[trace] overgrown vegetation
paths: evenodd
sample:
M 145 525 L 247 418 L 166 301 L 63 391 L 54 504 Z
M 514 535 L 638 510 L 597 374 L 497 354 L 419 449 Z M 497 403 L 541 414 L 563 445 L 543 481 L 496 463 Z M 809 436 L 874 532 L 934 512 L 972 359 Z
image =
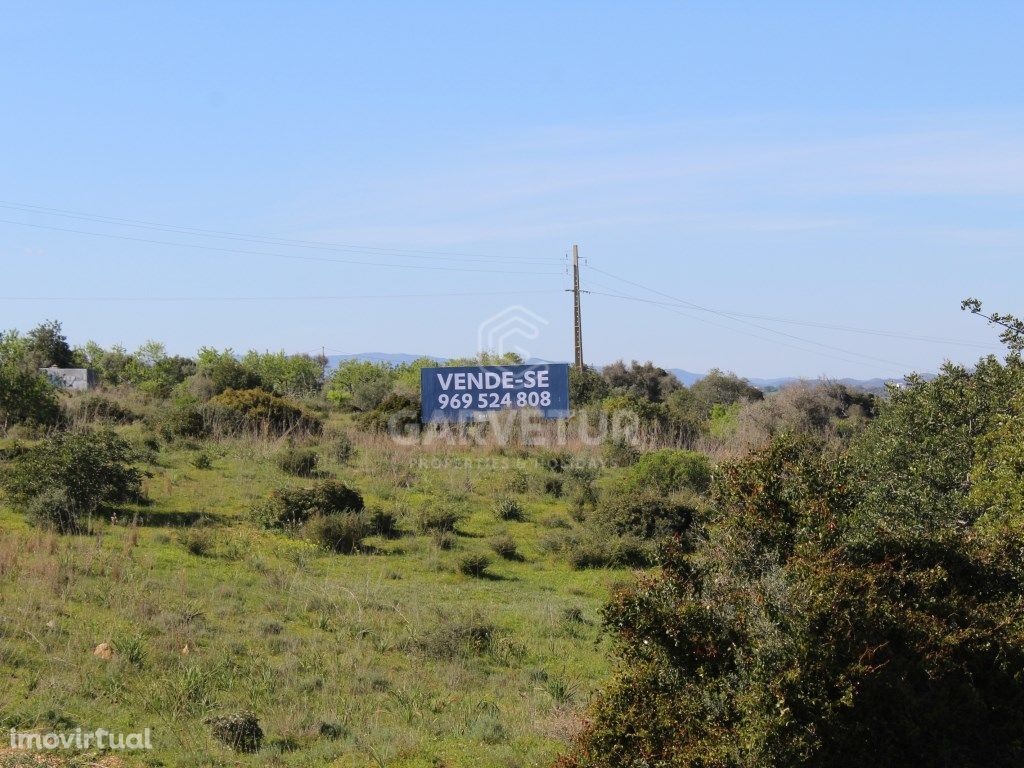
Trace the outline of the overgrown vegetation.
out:
M 861 766 L 882 758 L 887 765 L 1015 766 L 1024 761 L 1024 642 L 1022 535 L 1019 488 L 1011 468 L 1020 448 L 1019 432 L 1011 428 L 1024 387 L 1024 366 L 1015 352 L 1004 362 L 985 357 L 972 371 L 949 364 L 932 382 L 918 378 L 891 390 L 876 419 L 845 448 L 820 436 L 781 434 L 751 456 L 724 465 L 716 477 L 711 504 L 686 531 L 662 540 L 660 572 L 618 592 L 605 611 L 605 625 L 616 636 L 617 675 L 592 707 L 588 727 L 562 765 L 584 767 L 635 765 Z M 835 415 L 824 410 L 822 424 Z
M 20 730 L 72 728 L 81 723 L 163 722 L 151 762 L 169 765 L 544 765 L 561 753 L 564 766 L 851 766 L 880 761 L 895 765 L 1019 765 L 1022 761 L 1024 526 L 1024 363 L 986 357 L 970 370 L 948 365 L 934 380 L 912 379 L 881 398 L 831 382 L 799 382 L 765 394 L 736 375 L 716 371 L 689 388 L 650 362 L 572 372 L 574 421 L 596 427 L 629 411 L 629 428 L 609 439 L 541 448 L 516 432 L 499 446 L 388 437 L 418 425 L 418 375 L 428 360 L 397 366 L 348 361 L 331 371 L 316 357 L 203 349 L 193 361 L 152 342 L 135 351 L 69 346 L 57 322 L 22 335 L 11 331 L 0 340 L 0 488 L 0 665 L 10 682 L 0 701 L 0 723 Z M 37 369 L 49 364 L 93 366 L 101 376 L 101 390 L 84 395 L 57 391 Z M 993 314 L 1016 350 L 1013 318 Z

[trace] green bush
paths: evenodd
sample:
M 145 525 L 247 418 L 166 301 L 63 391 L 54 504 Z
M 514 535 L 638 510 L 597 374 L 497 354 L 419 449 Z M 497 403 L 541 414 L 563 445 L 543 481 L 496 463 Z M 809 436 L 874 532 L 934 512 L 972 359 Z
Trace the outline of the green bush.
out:
M 707 455 L 698 452 L 674 449 L 664 449 L 641 456 L 630 471 L 628 484 L 636 489 L 647 490 L 667 495 L 682 490 L 690 490 L 705 494 L 709 488 L 711 481 L 711 466 Z
M 342 554 L 352 553 L 361 547 L 364 538 L 372 532 L 364 515 L 357 512 L 342 512 L 324 515 L 317 515 L 309 519 L 306 525 L 306 531 L 309 538 L 325 549 Z
M 618 591 L 604 611 L 605 626 L 615 634 L 619 673 L 588 712 L 588 724 L 574 751 L 560 762 L 567 768 L 610 768 L 628 764 L 641 754 L 649 766 L 730 765 L 856 768 L 881 760 L 887 765 L 1015 766 L 1024 764 L 1024 620 L 1019 608 L 1024 579 L 1020 556 L 1024 533 L 1010 524 L 992 533 L 984 516 L 948 495 L 964 493 L 955 472 L 970 472 L 970 430 L 1009 403 L 995 388 L 980 398 L 954 399 L 951 393 L 973 388 L 950 380 L 912 385 L 916 391 L 884 408 L 852 460 L 808 439 L 780 438 L 746 460 L 725 466 L 714 487 L 715 508 L 702 523 L 699 537 L 664 540 L 659 575 Z M 947 455 L 946 436 L 959 441 L 968 458 Z M 921 463 L 911 466 L 896 447 L 903 443 Z M 947 490 L 938 493 L 928 477 L 941 481 Z M 875 484 L 889 488 L 888 494 L 873 492 Z
M 294 527 L 304 523 L 312 517 L 318 515 L 324 516 L 347 511 L 360 511 L 365 507 L 362 497 L 357 491 L 338 481 L 325 481 L 311 488 L 281 488 L 274 490 L 266 500 L 254 508 L 252 514 L 254 521 L 268 528 L 281 528 Z
M 624 437 L 614 438 L 609 437 L 602 445 L 602 457 L 608 466 L 619 467 L 626 467 L 634 465 L 639 459 L 641 454 L 640 450 Z
M 72 532 L 78 529 L 80 512 L 66 490 L 59 488 L 45 490 L 25 503 L 24 510 L 27 518 L 33 524 L 43 528 L 51 528 L 65 532 Z
M 357 450 L 351 437 L 348 433 L 342 432 L 335 437 L 331 444 L 331 453 L 334 459 L 340 464 L 345 465 L 351 462 L 356 456 Z
M 416 644 L 426 653 L 441 658 L 450 658 L 460 656 L 471 656 L 485 654 L 492 650 L 498 637 L 498 628 L 480 614 L 475 613 L 461 617 L 440 616 L 435 625 L 421 635 Z
M 205 451 L 199 451 L 193 458 L 191 463 L 196 469 L 203 470 L 208 470 L 212 468 L 212 459 L 209 453 Z
M 563 493 L 563 482 L 561 478 L 557 476 L 550 476 L 544 480 L 544 492 L 547 494 L 557 498 L 561 497 Z
M 215 542 L 214 536 L 211 530 L 204 526 L 194 526 L 183 531 L 180 537 L 181 545 L 191 554 L 198 556 L 206 556 L 213 550 Z
M 420 403 L 418 398 L 395 394 L 387 397 L 371 411 L 359 414 L 356 420 L 357 424 L 364 430 L 372 432 L 395 434 L 404 434 L 407 429 L 416 425 L 420 425 Z
M 461 574 L 477 578 L 481 578 L 487 575 L 487 570 L 491 563 L 491 559 L 485 554 L 467 553 L 460 558 L 457 565 L 458 570 Z
M 431 537 L 434 544 L 439 550 L 447 551 L 455 549 L 458 545 L 458 538 L 453 532 L 444 530 L 436 530 L 432 532 Z
M 505 534 L 496 536 L 490 539 L 489 544 L 490 548 L 500 557 L 507 560 L 517 560 L 521 559 L 515 539 L 509 535 Z
M 375 535 L 387 538 L 397 538 L 400 534 L 398 519 L 395 513 L 379 508 L 374 508 L 367 511 L 367 521 L 371 535 Z
M 604 495 L 587 521 L 598 527 L 620 534 L 631 534 L 642 537 L 651 538 L 684 533 L 688 530 L 696 514 L 707 506 L 697 495 L 681 493 L 665 495 L 653 490 L 640 490 L 631 488 L 617 489 Z
M 316 472 L 319 460 L 318 454 L 312 449 L 289 446 L 275 456 L 277 465 L 284 473 L 300 477 L 312 477 Z
M 141 475 L 131 464 L 131 448 L 127 442 L 111 431 L 84 431 L 59 434 L 27 450 L 13 459 L 0 477 L 0 483 L 15 506 L 20 507 L 38 521 L 51 523 L 63 531 L 74 530 L 102 507 L 138 500 L 141 488 Z
M 462 516 L 457 510 L 446 504 L 435 505 L 428 505 L 418 508 L 415 517 L 415 523 L 418 530 L 422 533 L 427 533 L 437 531 L 454 531 Z
M 651 565 L 654 559 L 650 545 L 635 536 L 601 536 L 591 534 L 568 541 L 568 557 L 571 567 L 577 570 L 592 568 L 617 568 L 634 567 L 641 568 Z
M 99 394 L 90 394 L 71 400 L 66 406 L 66 411 L 69 419 L 75 422 L 84 422 L 89 423 L 98 422 L 114 424 L 126 424 L 141 419 L 140 415 L 123 406 L 115 399 Z
M 165 439 L 170 440 L 176 437 L 193 439 L 205 437 L 208 433 L 207 424 L 202 409 L 196 404 L 187 400 L 173 402 L 157 419 L 156 427 Z
M 0 361 L 0 433 L 4 432 L 10 427 L 16 424 L 24 424 L 46 426 L 56 424 L 61 413 L 56 392 L 46 377 L 33 370 L 24 370 L 17 364 Z
M 513 497 L 503 496 L 496 499 L 494 510 L 497 517 L 502 520 L 509 521 L 522 521 L 525 517 L 525 513 L 519 501 Z
M 210 399 L 203 410 L 207 423 L 214 429 L 225 434 L 253 433 L 272 436 L 278 436 L 291 433 L 308 434 L 319 434 L 322 429 L 322 422 L 319 418 L 288 398 L 269 393 L 262 389 L 235 390 L 227 389 L 222 393 Z
M 586 463 L 574 463 L 564 469 L 563 474 L 564 479 L 562 486 L 563 495 L 567 497 L 572 505 L 577 510 L 581 510 L 587 507 L 593 507 L 598 502 L 598 493 L 595 483 L 600 473 L 597 467 Z

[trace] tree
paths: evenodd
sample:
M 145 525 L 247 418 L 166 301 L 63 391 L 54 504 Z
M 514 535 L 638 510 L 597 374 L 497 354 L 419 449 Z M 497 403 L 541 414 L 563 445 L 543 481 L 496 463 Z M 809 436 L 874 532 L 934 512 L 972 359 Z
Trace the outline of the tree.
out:
M 36 359 L 29 340 L 14 331 L 0 334 L 0 432 L 4 432 L 13 424 L 53 425 L 59 417 L 59 407 L 56 391 L 45 375 L 39 373 Z
M 203 399 L 208 399 L 230 389 L 242 390 L 262 387 L 262 381 L 256 373 L 243 365 L 230 348 L 221 352 L 209 347 L 204 347 L 199 350 L 196 363 L 196 372 L 189 382 L 189 390 Z
M 739 377 L 734 373 L 725 373 L 714 367 L 707 375 L 692 385 L 690 389 L 701 412 L 706 420 L 710 417 L 713 406 L 718 405 L 731 405 L 738 402 L 761 400 L 764 396 L 760 390 L 749 383 L 747 379 Z
M 582 371 L 574 366 L 569 368 L 569 392 L 570 404 L 576 408 L 599 402 L 609 394 L 610 388 L 607 382 L 597 369 L 586 365 Z
M 62 324 L 54 319 L 43 322 L 28 332 L 26 336 L 28 352 L 32 359 L 33 364 L 37 367 L 46 367 L 55 366 L 59 368 L 69 368 L 78 367 L 79 362 L 62 332 Z
M 86 366 L 96 370 L 101 381 L 115 386 L 128 381 L 128 370 L 133 358 L 122 345 L 114 345 L 109 351 L 90 339 L 81 352 Z
M 373 410 L 388 398 L 398 375 L 397 370 L 387 363 L 352 359 L 341 362 L 332 374 L 327 384 L 327 398 L 340 406 L 358 411 L 367 412 Z
M 196 365 L 193 359 L 181 356 L 169 356 L 163 343 L 151 340 L 140 346 L 127 362 L 124 372 L 125 378 L 145 393 L 166 399 L 170 395 L 174 387 L 195 373 Z
M 617 592 L 605 611 L 605 627 L 615 636 L 619 672 L 594 703 L 576 748 L 560 762 L 573 768 L 731 766 L 758 768 L 855 768 L 882 759 L 886 765 L 1018 766 L 1024 763 L 1024 562 L 1023 483 L 1024 363 L 1014 354 L 1004 363 L 986 357 L 971 370 L 948 364 L 932 382 L 912 377 L 905 388 L 894 387 L 878 415 L 846 451 L 805 436 L 780 435 L 749 458 L 718 468 L 710 508 L 695 515 L 687 531 L 662 549 L 661 571 Z M 826 414 L 812 402 L 810 421 Z
M 662 402 L 674 391 L 682 386 L 678 379 L 672 374 L 649 361 L 642 364 L 634 360 L 628 367 L 620 360 L 602 369 L 602 375 L 614 393 L 641 397 L 656 403 Z
M 275 353 L 268 352 L 262 353 L 250 350 L 241 361 L 244 368 L 259 378 L 263 386 L 275 394 L 296 397 L 304 397 L 318 393 L 323 385 L 323 376 L 324 372 L 319 359 L 305 354 L 289 355 L 282 351 Z
M 615 635 L 618 671 L 611 685 L 595 700 L 580 740 L 561 765 L 579 768 L 715 766 L 857 768 L 884 758 L 885 765 L 1019 766 L 1024 758 L 1024 651 L 1020 597 L 1024 575 L 1017 553 L 1024 539 L 980 536 L 972 529 L 915 530 L 879 528 L 869 542 L 850 534 L 847 524 L 865 503 L 849 479 L 858 469 L 809 439 L 781 438 L 748 459 L 728 466 L 716 485 L 714 509 L 692 530 L 663 547 L 660 572 L 616 593 L 605 611 L 605 627 Z
M 86 431 L 58 434 L 15 457 L 0 479 L 0 483 L 12 502 L 39 522 L 52 524 L 64 531 L 75 530 L 105 505 L 118 504 L 135 500 L 140 493 L 141 475 L 131 464 L 131 449 L 127 442 L 110 430 L 99 432 Z
M 977 298 L 969 298 L 962 301 L 961 309 L 982 317 L 988 320 L 990 324 L 1001 326 L 1003 330 L 999 338 L 1008 347 L 1012 354 L 1018 354 L 1024 351 L 1024 321 L 1012 315 L 995 313 L 988 315 L 984 314 L 982 304 Z

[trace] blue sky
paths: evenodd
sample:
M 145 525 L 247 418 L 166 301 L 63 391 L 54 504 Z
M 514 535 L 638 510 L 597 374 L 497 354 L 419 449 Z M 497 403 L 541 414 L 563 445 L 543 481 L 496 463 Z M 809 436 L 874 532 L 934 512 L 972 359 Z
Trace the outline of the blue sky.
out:
M 1021 102 L 1023 4 L 1017 3 L 320 3 L 23 3 L 6 4 L 0 32 L 0 297 L 0 326 L 26 328 L 45 318 L 60 318 L 71 340 L 136 345 L 152 337 L 185 354 L 204 344 L 238 349 L 382 351 L 459 355 L 475 352 L 480 322 L 515 304 L 548 320 L 538 337 L 517 342 L 539 358 L 572 358 L 572 328 L 564 255 L 575 241 L 587 261 L 583 273 L 585 346 L 589 362 L 637 358 L 697 371 L 717 366 L 755 376 L 873 376 L 936 368 L 944 358 L 967 361 L 997 347 L 993 330 L 958 310 L 960 298 L 977 295 L 992 309 L 1017 312 L 1024 269 L 1024 106 Z M 856 327 L 890 334 L 864 334 L 822 326 Z M 181 227 L 244 235 L 230 239 Z

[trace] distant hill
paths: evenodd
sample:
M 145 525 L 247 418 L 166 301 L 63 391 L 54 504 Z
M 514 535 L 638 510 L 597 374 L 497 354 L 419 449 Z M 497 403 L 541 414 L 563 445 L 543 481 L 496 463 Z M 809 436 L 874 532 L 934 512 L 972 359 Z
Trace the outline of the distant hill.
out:
M 384 362 L 394 364 L 408 363 L 424 357 L 430 358 L 442 364 L 449 358 L 426 354 L 364 352 L 360 353 L 328 356 L 328 368 L 334 368 L 341 362 L 353 359 L 378 363 Z M 888 379 L 876 378 L 866 379 L 842 378 L 837 381 L 850 387 L 879 392 L 885 391 L 886 382 L 898 382 L 900 379 Z M 760 388 L 774 389 L 799 380 L 799 377 L 760 378 L 756 377 L 746 377 L 751 384 Z M 666 369 L 673 374 L 686 386 L 691 386 L 706 375 L 679 368 Z M 559 362 L 537 358 L 531 358 L 525 361 L 529 364 L 537 364 Z M 926 380 L 931 375 L 924 375 Z

